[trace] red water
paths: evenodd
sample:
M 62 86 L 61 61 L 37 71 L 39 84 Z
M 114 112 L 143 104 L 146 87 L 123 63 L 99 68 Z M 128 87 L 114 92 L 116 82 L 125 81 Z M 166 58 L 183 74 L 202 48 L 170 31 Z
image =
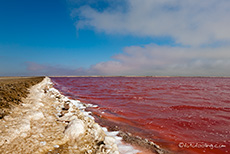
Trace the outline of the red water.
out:
M 95 115 L 99 115 L 106 120 L 114 122 L 131 133 L 153 141 L 162 147 L 178 153 L 204 153 L 213 154 L 230 153 L 230 78 L 209 78 L 187 77 L 68 77 L 56 77 L 51 79 L 57 88 L 64 94 L 81 101 L 85 103 L 97 104 L 99 107 L 92 110 Z

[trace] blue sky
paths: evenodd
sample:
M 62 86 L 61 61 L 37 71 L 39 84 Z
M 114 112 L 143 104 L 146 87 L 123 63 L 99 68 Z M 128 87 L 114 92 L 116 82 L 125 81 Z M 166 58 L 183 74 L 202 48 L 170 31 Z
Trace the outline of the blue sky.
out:
M 57 75 L 135 75 L 178 76 L 230 76 L 229 65 L 230 67 L 230 32 L 228 27 L 230 27 L 230 2 L 227 0 L 195 0 L 191 1 L 175 0 L 118 0 L 116 1 L 110 0 L 7 0 L 1 0 L 0 6 L 0 76 Z

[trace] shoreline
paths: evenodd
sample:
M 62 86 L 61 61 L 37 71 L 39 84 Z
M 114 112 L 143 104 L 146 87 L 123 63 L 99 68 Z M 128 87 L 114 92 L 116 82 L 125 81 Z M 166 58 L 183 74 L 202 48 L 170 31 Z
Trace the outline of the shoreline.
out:
M 128 144 L 134 147 L 138 150 L 139 150 L 138 154 L 173 154 L 176 152 L 171 151 L 166 148 L 163 148 L 155 143 L 154 142 L 142 137 L 133 135 L 133 134 L 119 126 L 115 125 L 117 124 L 111 121 L 104 121 L 102 117 L 101 119 L 101 115 L 94 114 L 92 111 L 92 113 L 96 122 L 103 127 L 106 127 L 109 131 L 114 132 L 118 132 L 116 136 L 121 137 L 123 142 L 126 144 Z M 88 109 L 86 110 L 91 112 L 90 109 Z M 123 153 L 121 154 L 125 154 L 127 153 Z M 86 103 L 85 105 L 87 105 Z M 90 105 L 89 107 L 91 107 Z M 68 98 L 68 95 L 67 96 Z
M 11 113 L 3 117 L 0 124 L 0 153 L 73 153 L 86 153 L 109 154 L 119 154 L 117 145 L 121 144 L 121 137 L 116 136 L 118 132 L 108 132 L 107 129 L 100 126 L 95 122 L 89 112 L 83 111 L 87 106 L 76 100 L 70 100 L 65 96 L 60 94 L 60 92 L 53 87 L 50 79 L 47 76 L 43 81 L 30 88 L 30 92 L 27 98 L 23 99 L 21 105 L 16 107 L 11 110 Z M 133 150 L 133 153 L 137 153 L 138 151 L 127 145 L 122 145 L 124 149 Z M 126 152 L 130 154 L 130 151 Z

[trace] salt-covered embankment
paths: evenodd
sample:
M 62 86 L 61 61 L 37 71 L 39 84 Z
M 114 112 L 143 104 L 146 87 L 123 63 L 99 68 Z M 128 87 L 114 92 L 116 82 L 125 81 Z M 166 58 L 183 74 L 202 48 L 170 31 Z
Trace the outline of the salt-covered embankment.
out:
M 28 87 L 29 88 L 36 84 L 41 82 L 44 78 L 45 77 L 0 77 L 0 119 L 1 119 L 8 114 L 10 114 L 12 108 L 13 108 L 17 106 L 21 103 L 22 99 L 23 98 L 27 97 L 27 96 L 29 93 Z
M 42 82 L 34 86 L 30 89 L 30 93 L 28 97 L 24 99 L 22 105 L 12 110 L 12 113 L 1 119 L 0 128 L 0 153 L 42 153 L 86 153 L 109 154 L 119 154 L 115 138 L 108 136 L 105 132 L 93 119 L 88 112 L 84 112 L 85 106 L 78 101 L 70 100 L 66 97 L 60 94 L 57 90 L 52 87 L 52 83 L 47 76 Z

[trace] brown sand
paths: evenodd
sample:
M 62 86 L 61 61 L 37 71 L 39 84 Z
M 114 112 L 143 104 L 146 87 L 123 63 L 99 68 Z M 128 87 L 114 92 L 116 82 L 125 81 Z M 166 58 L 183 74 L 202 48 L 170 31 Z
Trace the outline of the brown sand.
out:
M 28 88 L 42 81 L 44 77 L 0 77 L 0 119 L 2 119 L 5 115 L 9 114 L 12 108 L 18 105 L 22 102 L 22 98 L 25 98 L 29 93 Z

